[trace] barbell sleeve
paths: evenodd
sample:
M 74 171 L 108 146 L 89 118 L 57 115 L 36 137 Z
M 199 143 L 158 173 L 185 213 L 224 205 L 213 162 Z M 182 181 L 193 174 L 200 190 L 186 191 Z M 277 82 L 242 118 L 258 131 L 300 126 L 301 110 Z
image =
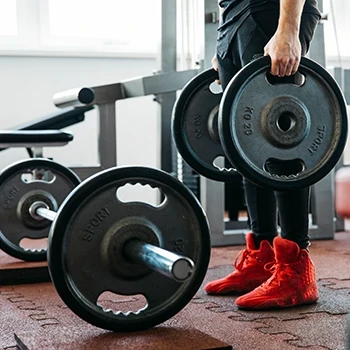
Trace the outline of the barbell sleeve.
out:
M 36 210 L 37 215 L 50 221 L 54 221 L 54 220 L 56 216 L 56 212 L 52 211 L 48 209 L 44 208 L 41 207 Z
M 146 266 L 166 276 L 179 282 L 184 282 L 192 275 L 194 268 L 194 263 L 190 258 L 182 256 L 161 248 L 141 241 L 136 239 L 133 239 L 126 242 L 123 248 L 123 251 L 127 259 Z
M 47 204 L 43 202 L 39 201 L 38 201 L 36 202 L 35 202 L 30 206 L 29 211 L 30 215 L 35 219 L 39 220 L 46 219 L 53 222 L 57 214 L 55 211 L 50 210 Z

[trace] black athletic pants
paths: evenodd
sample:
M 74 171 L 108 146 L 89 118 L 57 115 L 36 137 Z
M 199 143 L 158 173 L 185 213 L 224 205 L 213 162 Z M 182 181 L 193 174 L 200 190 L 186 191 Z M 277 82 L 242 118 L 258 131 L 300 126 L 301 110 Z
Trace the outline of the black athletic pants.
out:
M 283 192 L 260 187 L 243 178 L 243 182 L 251 229 L 255 237 L 256 243 L 259 244 L 261 240 L 266 239 L 271 242 L 277 234 L 277 213 L 278 213 L 282 237 L 296 242 L 302 249 L 306 249 L 309 245 L 310 238 L 308 232 L 309 203 L 310 189 L 306 188 Z M 245 20 L 236 33 L 230 45 L 228 54 L 223 58 L 218 56 L 219 66 L 219 77 L 224 90 L 231 79 L 241 67 L 250 62 L 254 56 L 263 54 L 265 45 L 275 33 L 277 26 L 279 13 L 276 11 L 270 11 L 257 12 L 252 14 Z M 300 39 L 302 47 L 302 55 L 306 54 L 315 31 L 318 21 L 317 17 L 311 14 L 303 14 L 300 32 Z M 281 172 L 277 165 L 276 173 L 283 173 L 285 169 Z

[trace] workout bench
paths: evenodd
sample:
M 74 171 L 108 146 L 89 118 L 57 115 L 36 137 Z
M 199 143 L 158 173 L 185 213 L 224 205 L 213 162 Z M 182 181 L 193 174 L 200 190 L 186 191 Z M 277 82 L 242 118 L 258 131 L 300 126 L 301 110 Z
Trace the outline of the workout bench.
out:
M 5 130 L 0 132 L 0 151 L 13 147 L 22 147 L 26 148 L 30 158 L 43 157 L 42 148 L 45 146 L 62 146 L 73 140 L 73 135 L 59 130 L 81 122 L 85 120 L 85 113 L 95 108 L 93 105 L 89 105 L 77 108 L 71 107 L 52 113 L 33 121 L 13 127 L 11 130 Z

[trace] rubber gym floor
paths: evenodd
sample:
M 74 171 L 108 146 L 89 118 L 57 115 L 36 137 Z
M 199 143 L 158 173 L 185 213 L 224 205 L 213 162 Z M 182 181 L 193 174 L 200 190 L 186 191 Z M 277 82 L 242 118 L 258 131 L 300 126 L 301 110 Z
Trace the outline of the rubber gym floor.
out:
M 234 304 L 235 296 L 208 296 L 203 290 L 203 285 L 189 304 L 175 316 L 157 327 L 146 331 L 131 333 L 114 333 L 91 326 L 76 316 L 63 303 L 50 282 L 27 284 L 13 284 L 15 275 L 18 280 L 26 281 L 26 276 L 31 275 L 37 281 L 48 279 L 46 263 L 24 263 L 8 256 L 4 252 L 0 252 L 0 311 L 0 349 L 7 349 L 122 349 L 147 349 L 192 350 L 196 349 L 279 350 L 294 350 L 298 349 L 319 350 L 336 350 L 347 349 L 346 343 L 347 315 L 350 311 L 350 232 L 340 232 L 335 235 L 335 240 L 313 241 L 310 250 L 316 268 L 320 297 L 316 304 L 283 310 L 259 312 L 240 311 Z M 213 248 L 209 268 L 203 284 L 208 281 L 222 277 L 233 270 L 232 261 L 242 246 Z M 132 308 L 133 298 L 123 300 L 125 310 Z

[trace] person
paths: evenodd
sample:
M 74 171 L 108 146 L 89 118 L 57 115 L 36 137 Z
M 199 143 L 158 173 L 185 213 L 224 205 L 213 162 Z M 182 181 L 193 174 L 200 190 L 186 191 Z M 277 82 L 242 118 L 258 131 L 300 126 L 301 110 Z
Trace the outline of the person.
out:
M 304 188 L 291 191 L 276 191 L 256 185 L 243 178 L 246 203 L 250 222 L 250 232 L 246 236 L 246 247 L 237 257 L 234 263 L 235 270 L 226 277 L 208 283 L 204 288 L 208 294 L 217 294 L 237 293 L 242 294 L 234 301 L 239 308 L 257 310 L 289 307 L 317 302 L 318 292 L 314 265 L 309 254 L 310 239 L 308 229 L 310 188 Z M 256 56 L 267 55 L 271 58 L 271 74 L 278 77 L 293 77 L 298 69 L 301 59 L 308 51 L 321 15 L 318 9 L 317 0 L 219 0 L 220 20 L 215 56 L 212 61 L 213 68 L 218 70 L 219 80 L 224 90 L 233 76 Z M 295 164 L 282 164 L 270 162 L 267 166 L 268 170 L 280 175 L 295 173 Z M 279 218 L 280 236 L 278 234 L 277 218 Z

